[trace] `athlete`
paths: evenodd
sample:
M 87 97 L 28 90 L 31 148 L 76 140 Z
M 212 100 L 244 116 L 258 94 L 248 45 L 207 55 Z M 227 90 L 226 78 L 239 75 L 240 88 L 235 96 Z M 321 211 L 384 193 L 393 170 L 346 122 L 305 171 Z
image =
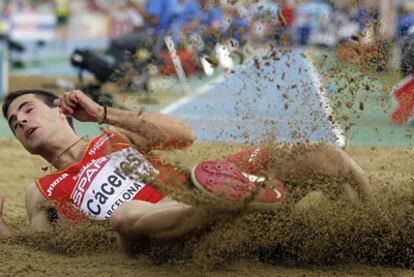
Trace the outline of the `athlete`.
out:
M 163 39 L 164 36 L 173 32 L 172 27 L 172 23 L 177 16 L 177 1 L 165 0 L 153 0 L 145 2 L 145 9 L 143 9 L 133 1 L 127 1 L 144 19 L 145 25 L 143 30 L 139 30 L 111 39 L 108 51 L 109 54 L 114 57 L 116 67 L 132 59 L 131 57 L 139 50 L 144 51 L 145 48 L 147 52 L 153 51 L 156 55 L 159 52 L 164 44 Z
M 65 41 L 67 40 L 68 32 L 68 26 L 70 15 L 70 0 L 54 0 L 57 26 L 57 34 L 59 38 Z
M 185 148 L 193 143 L 195 136 L 190 126 L 183 122 L 165 115 L 141 112 L 133 112 L 100 106 L 80 91 L 71 91 L 58 98 L 51 93 L 39 90 L 24 90 L 8 94 L 3 103 L 3 113 L 12 131 L 21 144 L 32 154 L 40 155 L 49 163 L 48 174 L 38 179 L 26 188 L 25 204 L 31 227 L 39 231 L 47 231 L 53 228 L 49 211 L 51 206 L 57 211 L 59 219 L 76 223 L 85 219 L 107 220 L 124 241 L 134 238 L 148 238 L 156 240 L 169 240 L 181 238 L 201 227 L 212 222 L 225 211 L 216 207 L 196 207 L 175 201 L 148 185 L 154 182 L 170 188 L 175 188 L 190 180 L 190 176 L 176 171 L 173 167 L 158 160 L 149 150 L 164 150 Z M 191 179 L 194 187 L 215 198 L 240 207 L 270 208 L 278 206 L 285 196 L 284 180 L 266 178 L 259 175 L 263 170 L 276 172 L 285 178 L 310 171 L 315 173 L 342 177 L 347 180 L 344 190 L 351 198 L 358 194 L 363 198 L 369 198 L 368 183 L 361 170 L 345 153 L 334 147 L 325 145 L 306 152 L 290 152 L 296 156 L 286 161 L 278 157 L 270 158 L 267 150 L 261 147 L 237 153 L 222 161 L 204 161 L 194 167 L 191 173 Z M 89 140 L 79 137 L 71 127 L 71 117 L 81 121 L 104 123 L 109 126 L 102 134 Z M 11 230 L 0 217 L 0 232 L 4 235 L 10 234 Z M 5 199 L 0 198 L 1 206 Z

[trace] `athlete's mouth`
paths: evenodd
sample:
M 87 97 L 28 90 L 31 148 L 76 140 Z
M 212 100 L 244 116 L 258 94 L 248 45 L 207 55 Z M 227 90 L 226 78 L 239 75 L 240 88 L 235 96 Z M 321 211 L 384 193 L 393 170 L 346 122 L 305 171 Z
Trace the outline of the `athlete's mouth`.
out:
M 37 129 L 37 127 L 33 127 L 29 128 L 26 132 L 26 138 L 30 138 L 32 135 Z

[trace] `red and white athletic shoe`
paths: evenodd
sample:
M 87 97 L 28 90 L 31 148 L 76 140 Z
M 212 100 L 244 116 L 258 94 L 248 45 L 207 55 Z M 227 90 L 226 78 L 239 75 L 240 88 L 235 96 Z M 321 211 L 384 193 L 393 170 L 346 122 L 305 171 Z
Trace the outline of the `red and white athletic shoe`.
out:
M 398 124 L 404 124 L 409 123 L 413 121 L 414 111 L 414 76 L 410 75 L 401 81 L 393 90 L 391 94 L 392 101 L 394 105 L 394 110 L 391 119 L 392 122 Z
M 280 181 L 276 181 L 272 186 L 264 186 L 265 177 L 261 177 L 242 172 L 236 164 L 230 161 L 221 160 L 215 161 L 204 161 L 194 167 L 191 173 L 191 177 L 194 185 L 200 190 L 219 199 L 238 204 L 246 204 L 252 208 L 270 208 L 280 203 L 285 196 L 285 190 L 284 186 Z

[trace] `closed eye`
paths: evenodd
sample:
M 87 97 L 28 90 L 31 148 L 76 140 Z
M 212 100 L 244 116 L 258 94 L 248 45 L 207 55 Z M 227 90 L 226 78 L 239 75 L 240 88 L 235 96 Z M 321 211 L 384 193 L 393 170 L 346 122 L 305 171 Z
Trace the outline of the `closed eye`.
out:
M 14 131 L 18 128 L 20 124 L 18 123 L 16 123 L 13 127 Z

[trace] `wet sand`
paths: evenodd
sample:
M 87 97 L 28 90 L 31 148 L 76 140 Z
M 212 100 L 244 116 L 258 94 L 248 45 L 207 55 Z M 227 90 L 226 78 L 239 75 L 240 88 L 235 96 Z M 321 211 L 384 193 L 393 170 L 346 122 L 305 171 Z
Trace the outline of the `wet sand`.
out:
M 322 203 L 298 214 L 286 207 L 270 212 L 244 212 L 232 215 L 225 221 L 182 242 L 166 245 L 151 244 L 140 246 L 135 253 L 128 256 L 117 251 L 115 234 L 105 225 L 59 226 L 53 233 L 35 233 L 30 230 L 26 219 L 23 199 L 25 186 L 43 173 L 41 167 L 47 164 L 39 158 L 29 155 L 13 138 L 0 138 L 0 148 L 2 155 L 0 177 L 0 192 L 6 196 L 5 219 L 16 232 L 11 239 L 0 239 L 0 276 L 65 276 L 99 274 L 103 276 L 117 275 L 122 276 L 133 276 L 144 274 L 151 276 L 179 275 L 188 276 L 207 274 L 213 276 L 234 275 L 277 276 L 333 276 L 360 276 L 379 275 L 408 276 L 414 274 L 410 269 L 414 261 L 414 225 L 412 176 L 414 160 L 414 150 L 393 148 L 351 148 L 345 149 L 364 169 L 371 182 L 379 205 L 389 218 L 385 219 L 375 208 L 339 203 Z M 165 155 L 165 159 L 187 168 L 201 159 L 217 158 L 237 150 L 241 146 L 213 144 L 208 145 L 196 144 L 187 150 Z

